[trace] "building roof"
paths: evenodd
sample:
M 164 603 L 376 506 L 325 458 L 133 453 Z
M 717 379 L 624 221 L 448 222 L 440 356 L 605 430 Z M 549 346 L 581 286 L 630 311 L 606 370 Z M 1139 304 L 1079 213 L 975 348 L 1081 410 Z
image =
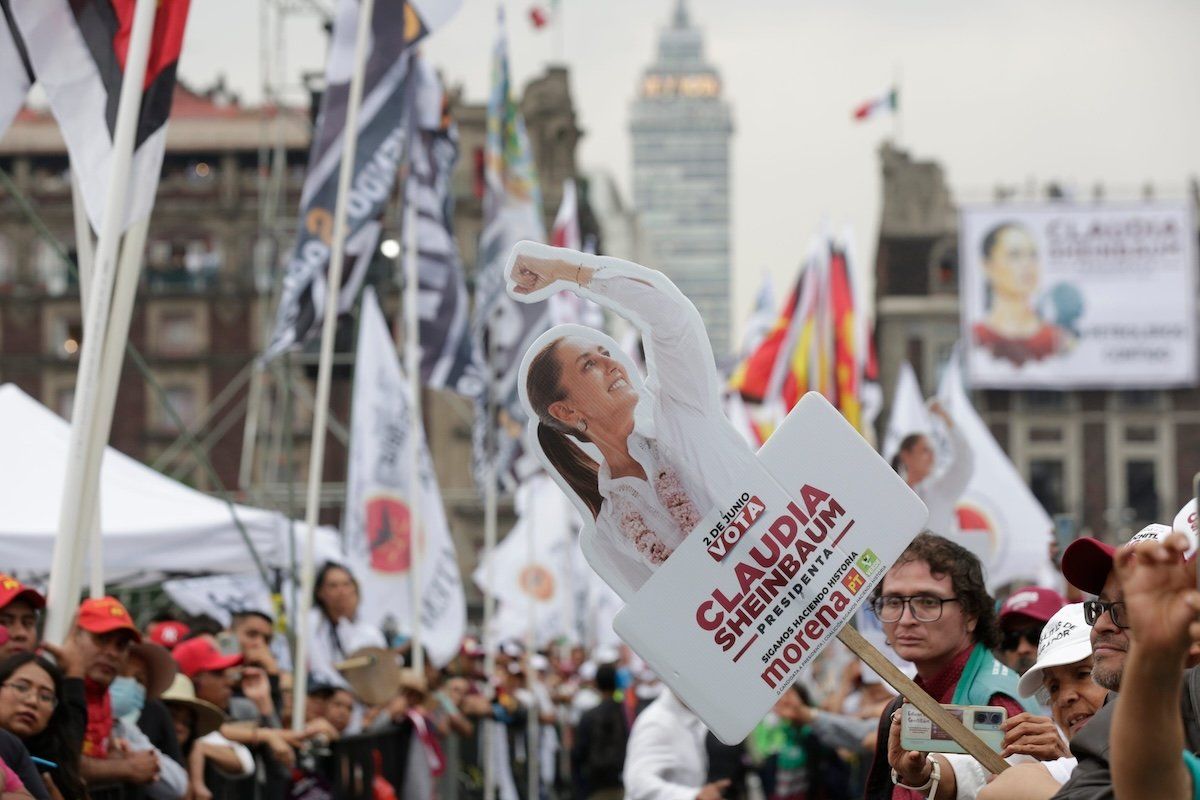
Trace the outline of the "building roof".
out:
M 274 145 L 274 110 L 265 106 L 247 107 L 226 93 L 220 85 L 205 93 L 195 92 L 179 82 L 175 89 L 170 122 L 167 129 L 167 152 L 232 152 L 256 150 L 265 144 Z M 25 106 L 0 141 L 0 156 L 29 155 L 60 155 L 65 153 L 65 146 L 57 124 L 48 109 Z M 311 129 L 307 108 L 283 107 L 279 113 L 285 149 L 306 150 L 310 143 Z

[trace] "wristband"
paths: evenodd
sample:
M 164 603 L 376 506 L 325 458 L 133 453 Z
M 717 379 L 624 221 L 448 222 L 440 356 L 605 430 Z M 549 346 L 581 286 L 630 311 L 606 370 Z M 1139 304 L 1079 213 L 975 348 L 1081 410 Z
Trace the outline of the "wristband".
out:
M 940 783 L 940 763 L 934 758 L 927 756 L 927 761 L 931 766 L 930 778 L 923 784 L 919 786 L 912 786 L 905 784 L 900 781 L 899 776 L 894 768 L 891 771 L 891 779 L 894 785 L 903 788 L 918 792 L 927 792 L 929 797 L 933 797 L 936 793 L 937 788 Z

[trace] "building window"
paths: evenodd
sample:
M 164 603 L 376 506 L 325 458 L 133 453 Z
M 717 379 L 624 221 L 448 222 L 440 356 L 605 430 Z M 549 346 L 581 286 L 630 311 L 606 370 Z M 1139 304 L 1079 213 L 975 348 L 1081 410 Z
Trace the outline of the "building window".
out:
M 1062 460 L 1049 458 L 1036 458 L 1029 461 L 1029 481 L 1031 490 L 1044 509 L 1051 515 L 1060 514 L 1066 512 L 1066 491 L 1065 466 Z
M 204 305 L 182 301 L 161 301 L 152 303 L 147 312 L 148 334 L 156 353 L 166 356 L 183 357 L 197 355 L 208 348 L 208 321 Z
M 83 334 L 83 325 L 78 307 L 73 304 L 59 307 L 47 306 L 44 311 L 43 334 L 43 352 L 62 359 L 74 359 L 79 357 Z
M 1151 460 L 1129 460 L 1124 464 L 1125 506 L 1132 515 L 1132 521 L 1139 527 L 1157 520 L 1159 515 L 1159 497 L 1156 489 L 1157 481 L 1157 464 Z
M 1165 393 L 1155 390 L 1125 390 L 1111 392 L 1112 406 L 1119 411 L 1139 411 L 1144 412 L 1161 410 L 1164 406 Z
M 35 267 L 39 282 L 48 294 L 56 296 L 65 293 L 69 287 L 69 271 L 57 248 L 43 240 L 39 240 L 36 246 L 35 255 Z
M 1046 411 L 1066 410 L 1067 404 L 1067 394 L 1063 392 L 1035 390 L 1037 391 L 1028 391 L 1024 393 L 1025 404 L 1028 409 Z
M 161 429 L 173 432 L 180 432 L 181 428 L 175 421 L 176 416 L 184 428 L 189 428 L 195 423 L 198 413 L 198 397 L 194 386 L 185 384 L 174 384 L 163 387 L 165 397 L 174 413 L 174 417 L 163 408 L 162 415 L 163 422 Z
M 164 400 L 147 382 L 146 395 L 149 427 L 152 432 L 162 434 L 178 434 L 186 430 L 194 429 L 199 420 L 207 400 L 207 380 L 201 371 L 172 371 L 166 374 L 157 374 L 156 378 L 174 415 L 163 406 Z

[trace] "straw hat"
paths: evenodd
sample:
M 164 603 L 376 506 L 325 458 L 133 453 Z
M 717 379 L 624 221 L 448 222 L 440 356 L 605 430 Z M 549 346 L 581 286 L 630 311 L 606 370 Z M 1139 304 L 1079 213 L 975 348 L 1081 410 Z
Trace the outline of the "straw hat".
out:
M 143 641 L 132 646 L 130 654 L 140 656 L 147 665 L 148 677 L 147 695 L 151 698 L 159 698 L 171 687 L 178 672 L 178 667 L 169 650 L 161 645 L 148 641 Z
M 192 681 L 181 673 L 176 675 L 171 685 L 161 696 L 161 700 L 170 707 L 179 706 L 190 710 L 195 714 L 194 733 L 197 739 L 218 729 L 226 719 L 225 714 L 216 706 L 206 701 L 196 698 Z
M 367 705 L 384 705 L 394 698 L 400 686 L 400 669 L 394 653 L 383 648 L 367 647 L 355 651 L 344 661 L 335 666 L 349 684 L 355 695 Z

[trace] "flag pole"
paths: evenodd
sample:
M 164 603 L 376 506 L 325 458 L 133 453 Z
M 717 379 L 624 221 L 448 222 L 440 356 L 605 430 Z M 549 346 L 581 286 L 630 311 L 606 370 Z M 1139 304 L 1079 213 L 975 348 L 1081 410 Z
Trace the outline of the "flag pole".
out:
M 100 491 L 103 459 L 113 420 L 134 302 L 140 275 L 141 259 L 149 227 L 149 218 L 145 217 L 132 224 L 126 232 L 121 246 L 109 325 L 104 339 L 101 360 L 101 385 L 109 388 L 107 393 L 97 398 L 97 424 L 95 434 L 89 447 L 96 476 L 89 531 L 90 543 L 90 597 L 97 598 L 104 596 L 104 569 L 102 541 Z M 75 586 L 82 585 L 82 558 L 76 564 Z
M 117 251 L 126 214 L 126 198 L 157 0 L 137 0 L 117 111 L 103 223 L 98 238 L 84 322 L 84 333 L 72 412 L 72 423 L 61 510 L 49 583 L 45 633 L 45 640 L 58 643 L 64 642 L 77 600 L 84 545 L 94 519 L 101 455 L 111 427 L 102 422 L 103 399 L 117 388 L 102 385 L 101 359 L 104 353 L 117 268 Z
M 297 638 L 293 706 L 293 731 L 300 732 L 304 729 L 307 686 L 308 624 L 312 605 L 315 531 L 318 519 L 332 372 L 332 359 L 343 271 L 348 199 L 357 143 L 358 116 L 363 92 L 366 52 L 375 0 L 361 0 L 355 44 L 354 69 L 349 88 L 331 243 L 331 261 L 326 283 L 326 292 L 307 484 L 305 536 L 301 569 L 301 586 L 296 624 Z
M 529 606 L 528 630 L 526 637 L 526 680 L 532 703 L 527 724 L 527 758 L 528 798 L 539 798 L 539 776 L 540 762 L 539 755 L 540 716 L 541 712 L 540 703 L 535 688 L 535 677 L 532 662 L 537 642 L 536 632 L 537 618 L 536 601 L 530 601 Z M 531 524 L 525 530 L 528 563 L 532 565 L 536 557 L 535 529 Z M 527 502 L 532 503 L 532 498 L 527 498 Z
M 409 409 L 410 436 L 408 449 L 410 484 L 409 498 L 410 564 L 410 601 L 412 618 L 411 643 L 412 666 L 420 677 L 424 678 L 424 654 L 422 646 L 421 621 L 422 575 L 422 512 L 421 437 L 423 433 L 423 423 L 420 372 L 420 345 L 419 341 L 417 232 L 418 216 L 415 184 L 410 161 L 409 172 L 405 181 L 404 204 L 404 256 L 405 278 L 404 294 L 405 340 L 405 357 L 410 398 Z M 416 126 L 411 126 L 410 136 L 416 134 Z
M 81 310 L 87 309 L 90 295 L 91 282 L 94 265 L 94 243 L 91 226 L 87 216 L 77 170 L 70 169 L 73 219 L 76 247 L 77 272 L 79 281 Z M 91 567 L 89 587 L 89 596 L 94 599 L 102 597 L 104 593 L 103 564 L 103 552 L 99 519 L 99 501 L 98 499 L 89 534 Z
M 484 595 L 483 639 L 484 643 L 485 673 L 489 688 L 494 680 L 496 665 L 496 644 L 492 626 L 495 610 L 494 582 L 495 578 L 495 560 L 494 555 L 497 542 L 497 515 L 498 511 L 496 457 L 496 439 L 491 374 L 485 385 L 486 443 L 487 463 L 485 473 L 485 541 L 484 552 L 487 559 L 487 578 L 489 589 Z M 487 721 L 484 730 L 484 744 L 486 755 L 484 762 L 484 800 L 495 800 L 496 790 L 496 779 L 493 748 L 496 734 L 494 721 Z M 487 364 L 491 367 L 492 359 L 489 351 Z M 491 350 L 491 342 L 488 336 L 488 349 Z

